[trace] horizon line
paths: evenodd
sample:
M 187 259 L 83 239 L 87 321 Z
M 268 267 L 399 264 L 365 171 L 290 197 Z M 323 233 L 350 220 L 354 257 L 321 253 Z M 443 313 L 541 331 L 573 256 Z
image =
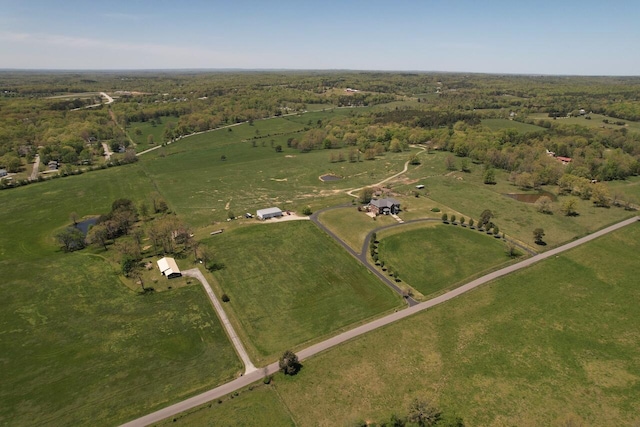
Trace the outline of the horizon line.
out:
M 25 72 L 62 73 L 66 72 L 83 73 L 112 73 L 119 72 L 140 73 L 161 72 L 166 73 L 189 72 L 317 72 L 347 72 L 370 73 L 386 73 L 390 74 L 397 73 L 436 74 L 462 74 L 485 75 L 525 76 L 532 77 L 624 77 L 629 78 L 640 77 L 640 74 L 567 74 L 545 73 L 494 72 L 472 71 L 455 71 L 433 70 L 401 69 L 394 70 L 384 69 L 331 68 L 322 69 L 304 68 L 247 68 L 237 67 L 205 68 L 200 67 L 196 68 L 105 68 L 101 69 L 81 68 L 0 68 L 0 72 Z

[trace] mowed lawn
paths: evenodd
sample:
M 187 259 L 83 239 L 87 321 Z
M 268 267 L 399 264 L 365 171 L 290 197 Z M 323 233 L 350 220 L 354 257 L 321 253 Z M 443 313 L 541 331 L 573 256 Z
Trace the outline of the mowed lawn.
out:
M 310 221 L 293 221 L 277 224 L 258 224 L 218 235 L 211 241 L 218 261 L 225 264 L 225 268 L 214 273 L 223 292 L 232 300 L 226 305 L 238 321 L 248 340 L 245 344 L 259 363 L 276 360 L 286 349 L 299 347 L 311 341 L 318 341 L 343 328 L 374 317 L 401 305 L 401 299 Z
M 0 420 L 1 425 L 116 425 L 210 388 L 236 376 L 242 367 L 204 292 L 199 285 L 162 293 L 141 295 L 128 289 L 119 280 L 119 271 L 90 249 L 72 253 L 62 253 L 52 239 L 56 231 L 70 223 L 69 212 L 76 212 L 80 216 L 108 213 L 113 199 L 126 196 L 140 202 L 154 188 L 139 169 L 134 165 L 89 173 L 0 192 L 0 222 L 3 226 L 0 235 L 0 293 L 3 302 L 0 312 L 0 364 L 2 368 Z
M 358 212 L 356 206 L 328 210 L 320 214 L 318 218 L 320 222 L 337 235 L 355 251 L 360 254 L 367 234 L 375 229 L 383 226 L 395 224 L 397 221 L 390 216 L 381 215 L 374 220 L 364 212 Z
M 447 414 L 460 416 L 468 426 L 503 426 L 572 425 L 609 426 L 636 425 L 640 419 L 640 289 L 637 285 L 640 269 L 636 254 L 640 249 L 640 224 L 636 224 L 487 285 L 427 311 L 361 337 L 304 362 L 304 369 L 295 377 L 278 376 L 275 383 L 278 392 L 299 426 L 349 425 L 358 420 L 387 421 L 392 413 L 405 414 L 409 403 L 416 397 L 430 400 Z
M 379 245 L 379 259 L 384 261 L 387 268 L 392 271 L 397 272 L 403 281 L 426 296 L 448 289 L 461 282 L 468 277 L 480 275 L 483 271 L 488 271 L 511 260 L 506 255 L 504 242 L 480 232 L 459 226 L 430 223 L 405 231 L 400 227 L 378 233 Z

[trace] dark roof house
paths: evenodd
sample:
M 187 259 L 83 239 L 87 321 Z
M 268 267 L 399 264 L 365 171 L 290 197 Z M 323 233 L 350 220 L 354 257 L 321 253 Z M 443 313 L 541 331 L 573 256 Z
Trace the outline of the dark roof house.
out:
M 391 214 L 397 214 L 400 210 L 400 202 L 395 199 L 391 198 L 384 198 L 382 199 L 372 199 L 369 204 L 369 210 L 376 214 L 382 214 L 386 215 Z

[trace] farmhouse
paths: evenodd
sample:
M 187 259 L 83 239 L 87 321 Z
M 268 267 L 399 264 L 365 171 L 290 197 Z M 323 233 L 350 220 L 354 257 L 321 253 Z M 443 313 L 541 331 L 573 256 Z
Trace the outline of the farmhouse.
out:
M 271 218 L 277 217 L 281 217 L 283 214 L 281 210 L 279 208 L 275 207 L 270 207 L 272 208 L 260 209 L 262 210 L 257 210 L 256 215 L 260 220 L 265 220 Z
M 397 214 L 400 210 L 400 202 L 392 198 L 385 198 L 381 199 L 371 199 L 369 206 L 369 211 L 378 214 L 382 214 L 386 215 L 393 214 Z
M 8 173 L 6 169 L 0 169 L 0 177 L 3 177 L 8 175 Z
M 176 263 L 174 258 L 165 257 L 158 260 L 157 264 L 161 273 L 170 279 L 172 278 L 181 277 L 182 275 Z

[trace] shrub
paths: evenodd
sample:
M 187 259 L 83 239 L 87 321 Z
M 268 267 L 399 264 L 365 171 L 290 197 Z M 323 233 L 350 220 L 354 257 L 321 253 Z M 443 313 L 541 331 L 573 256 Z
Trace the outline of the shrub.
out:
M 445 213 L 443 213 L 442 217 L 442 221 L 445 222 L 449 221 L 448 220 L 448 215 Z
M 435 207 L 431 209 L 431 212 L 440 212 L 440 209 L 437 207 Z
M 308 216 L 312 214 L 312 211 L 310 207 L 308 206 L 306 206 L 306 207 L 302 209 L 302 214 Z
M 229 296 L 225 293 L 224 293 L 221 298 L 223 302 L 229 302 L 230 300 Z

